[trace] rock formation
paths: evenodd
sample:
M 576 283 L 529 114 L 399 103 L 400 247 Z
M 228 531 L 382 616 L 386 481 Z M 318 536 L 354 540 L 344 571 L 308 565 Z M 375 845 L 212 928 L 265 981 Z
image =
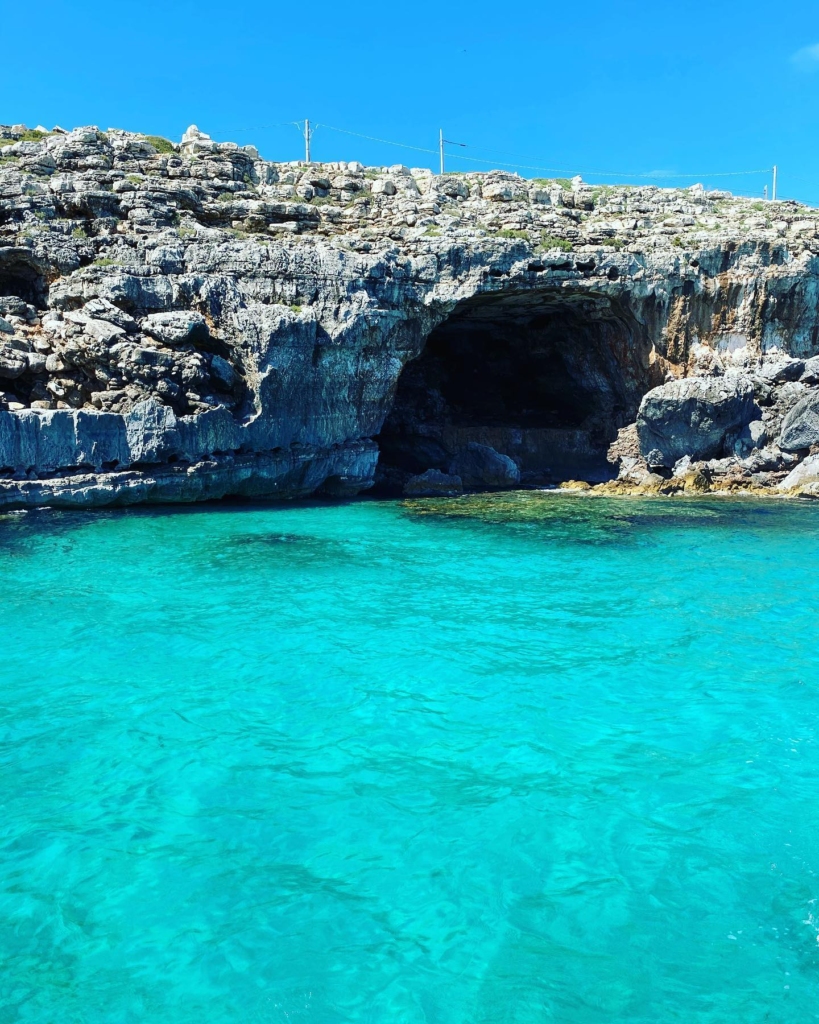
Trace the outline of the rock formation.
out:
M 40 132 L 0 125 L 0 508 L 195 500 L 225 496 L 347 495 L 378 485 L 384 493 L 456 493 L 462 487 L 533 485 L 579 479 L 611 488 L 710 489 L 811 488 L 812 449 L 819 451 L 819 213 L 791 202 L 761 203 L 703 190 L 588 186 L 580 180 L 528 180 L 503 172 L 436 175 L 422 168 L 266 162 L 253 147 L 216 142 L 192 127 L 179 143 L 113 129 Z

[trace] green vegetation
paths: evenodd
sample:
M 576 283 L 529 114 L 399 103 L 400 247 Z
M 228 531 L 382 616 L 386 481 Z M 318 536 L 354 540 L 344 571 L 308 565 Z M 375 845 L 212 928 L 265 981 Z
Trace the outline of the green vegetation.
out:
M 572 244 L 569 240 L 546 233 L 542 233 L 540 244 L 540 249 L 547 251 L 551 249 L 558 249 L 564 252 L 570 252 L 572 249 Z
M 100 257 L 94 261 L 93 265 L 98 267 L 117 266 L 121 265 L 119 261 L 105 257 Z
M 196 235 L 196 230 L 191 227 L 183 225 L 179 227 L 177 232 L 179 236 L 184 238 L 189 237 Z
M 175 147 L 171 141 L 163 137 L 150 135 L 152 136 L 144 136 L 147 141 L 153 146 L 157 153 L 164 154 L 170 154 L 175 152 Z
M 527 232 L 522 230 L 506 229 L 502 229 L 496 232 L 496 236 L 502 238 L 528 240 L 529 236 Z
M 565 191 L 571 191 L 572 188 L 570 179 L 564 178 L 536 178 L 531 180 L 533 184 L 544 186 L 553 186 L 557 185 Z
M 221 202 L 224 203 L 233 201 L 234 197 L 233 192 L 221 192 L 217 197 L 217 202 Z
M 83 240 L 87 239 L 89 237 L 86 231 L 81 227 L 76 227 L 72 232 L 72 237 L 76 239 Z
M 618 239 L 614 237 L 606 236 L 601 240 L 601 244 L 605 246 L 612 247 L 619 250 L 622 246 L 622 242 Z
M 54 133 L 40 131 L 35 129 L 27 129 L 18 139 L 0 139 L 0 148 L 14 144 L 18 142 L 37 142 Z
M 751 206 L 752 209 L 759 212 L 763 212 L 766 208 L 764 202 L 758 201 L 759 202 L 754 202 Z
M 302 306 L 299 304 L 289 304 L 289 307 L 292 312 L 299 314 L 302 310 Z
M 130 183 L 137 185 L 142 184 L 145 178 L 141 175 L 131 174 L 126 176 L 126 180 Z
M 441 233 L 439 229 L 435 227 L 430 225 L 425 229 L 424 233 L 423 233 L 425 237 L 440 237 Z
M 682 238 L 679 236 L 675 236 L 673 240 L 673 245 L 682 248 L 684 245 Z

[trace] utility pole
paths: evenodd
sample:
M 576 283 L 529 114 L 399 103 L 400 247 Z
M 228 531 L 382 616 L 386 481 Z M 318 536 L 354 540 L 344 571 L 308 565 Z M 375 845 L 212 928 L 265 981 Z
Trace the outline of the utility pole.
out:
M 777 166 L 774 164 L 773 171 L 772 198 L 772 202 L 777 200 Z
M 443 130 L 439 128 L 439 143 L 440 165 L 440 174 L 444 176 L 445 170 L 445 144 L 467 148 L 467 144 L 446 140 L 443 135 Z
M 763 189 L 763 197 L 766 202 L 768 199 L 769 190 L 768 189 L 768 185 L 766 184 Z
M 305 150 L 305 160 L 307 164 L 311 162 L 310 146 L 311 134 L 309 119 L 305 119 L 304 128 Z

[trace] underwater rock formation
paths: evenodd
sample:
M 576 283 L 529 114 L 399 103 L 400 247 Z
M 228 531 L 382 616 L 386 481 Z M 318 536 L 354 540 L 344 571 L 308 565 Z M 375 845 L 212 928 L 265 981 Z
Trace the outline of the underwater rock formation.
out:
M 430 470 L 455 476 L 477 446 L 494 451 L 507 472 L 463 478 L 464 486 L 539 485 L 574 479 L 671 486 L 693 466 L 710 487 L 778 487 L 819 442 L 812 411 L 819 388 L 819 213 L 791 202 L 761 203 L 694 188 L 590 187 L 581 181 L 527 180 L 505 172 L 442 175 L 401 166 L 365 168 L 355 163 L 270 163 L 251 146 L 215 142 L 192 127 L 179 143 L 112 129 L 44 132 L 0 125 L 0 508 L 197 500 L 228 495 L 290 497 L 315 493 L 350 495 L 374 486 L 397 495 Z

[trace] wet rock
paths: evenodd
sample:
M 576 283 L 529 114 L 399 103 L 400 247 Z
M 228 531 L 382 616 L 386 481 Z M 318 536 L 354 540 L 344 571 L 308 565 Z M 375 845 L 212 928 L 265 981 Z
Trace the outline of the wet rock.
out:
M 708 459 L 719 455 L 729 434 L 739 431 L 755 417 L 753 384 L 745 377 L 710 377 L 675 380 L 652 390 L 643 398 L 638 412 L 637 427 L 641 451 L 651 467 L 670 466 L 687 455 L 696 460 Z
M 470 442 L 450 461 L 449 470 L 450 474 L 461 478 L 465 488 L 503 488 L 517 486 L 520 482 L 520 469 L 511 458 L 498 452 L 492 447 L 475 442 Z
M 429 469 L 424 473 L 413 476 L 404 484 L 403 493 L 405 497 L 449 497 L 463 494 L 463 483 L 460 477 L 456 475 L 447 474 L 435 469 Z

